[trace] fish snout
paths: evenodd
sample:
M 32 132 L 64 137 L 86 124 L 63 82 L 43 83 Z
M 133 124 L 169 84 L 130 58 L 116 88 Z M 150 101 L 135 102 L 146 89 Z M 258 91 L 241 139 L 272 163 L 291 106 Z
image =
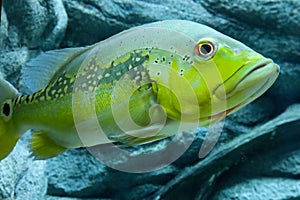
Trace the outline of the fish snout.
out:
M 247 64 L 242 67 L 221 85 L 220 85 L 215 89 L 214 94 L 218 99 L 223 100 L 233 99 L 236 96 L 240 96 L 241 101 L 251 97 L 253 100 L 263 94 L 275 81 L 279 74 L 280 69 L 278 65 L 274 63 L 271 59 L 264 59 L 259 61 L 258 61 Z M 238 98 L 235 100 L 236 105 L 241 103 Z

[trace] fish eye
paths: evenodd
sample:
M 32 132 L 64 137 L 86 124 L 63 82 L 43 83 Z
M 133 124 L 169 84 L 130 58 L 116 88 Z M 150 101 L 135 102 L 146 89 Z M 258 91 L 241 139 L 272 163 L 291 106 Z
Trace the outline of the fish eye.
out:
M 196 45 L 195 49 L 195 53 L 201 58 L 205 60 L 211 59 L 214 55 L 216 51 L 216 47 L 213 42 L 207 41 L 201 41 Z

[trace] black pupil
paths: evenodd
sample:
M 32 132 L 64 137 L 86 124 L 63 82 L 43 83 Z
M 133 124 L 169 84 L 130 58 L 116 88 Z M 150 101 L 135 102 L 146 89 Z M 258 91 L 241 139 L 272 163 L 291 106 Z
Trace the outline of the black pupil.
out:
M 201 47 L 201 53 L 203 53 L 205 55 L 211 53 L 212 49 L 212 46 L 208 44 L 203 44 Z
M 4 103 L 3 109 L 3 113 L 5 116 L 9 116 L 10 112 L 10 107 L 8 103 Z

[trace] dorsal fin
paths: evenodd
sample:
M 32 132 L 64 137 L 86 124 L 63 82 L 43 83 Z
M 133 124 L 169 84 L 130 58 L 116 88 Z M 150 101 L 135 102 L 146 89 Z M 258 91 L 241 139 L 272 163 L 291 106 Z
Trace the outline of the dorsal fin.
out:
M 22 69 L 22 80 L 25 85 L 29 89 L 33 92 L 35 92 L 47 86 L 50 81 L 55 77 L 55 75 L 62 71 L 71 63 L 77 67 L 81 64 L 84 59 L 86 54 L 94 45 L 86 47 L 70 48 L 48 51 L 43 53 L 27 62 L 25 66 Z

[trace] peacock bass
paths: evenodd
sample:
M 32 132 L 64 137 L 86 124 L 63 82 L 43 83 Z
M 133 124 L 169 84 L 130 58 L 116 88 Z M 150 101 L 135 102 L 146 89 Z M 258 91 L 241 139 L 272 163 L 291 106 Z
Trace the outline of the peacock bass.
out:
M 113 142 L 118 142 L 128 145 L 142 144 L 165 138 L 176 134 L 176 132 L 199 126 L 208 126 L 220 120 L 261 96 L 275 81 L 279 73 L 279 66 L 243 44 L 204 25 L 189 21 L 181 20 L 167 20 L 144 25 L 127 30 L 98 43 L 87 47 L 61 49 L 45 52 L 29 62 L 22 70 L 22 81 L 33 93 L 29 95 L 20 95 L 12 85 L 3 79 L 0 80 L 0 159 L 4 158 L 11 152 L 21 135 L 27 130 L 32 129 L 31 149 L 34 155 L 38 158 L 43 159 L 55 156 L 70 148 L 86 147 Z M 181 126 L 181 123 L 192 124 L 192 126 Z M 92 123 L 92 119 L 98 123 Z

